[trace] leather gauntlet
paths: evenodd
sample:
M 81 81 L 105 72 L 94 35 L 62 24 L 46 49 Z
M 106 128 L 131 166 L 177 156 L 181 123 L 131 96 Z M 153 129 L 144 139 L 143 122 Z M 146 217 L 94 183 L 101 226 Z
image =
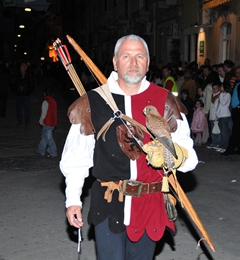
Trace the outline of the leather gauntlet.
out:
M 146 144 L 142 147 L 143 151 L 147 154 L 146 156 L 146 160 L 147 160 L 149 164 L 156 168 L 162 168 L 164 164 L 164 152 L 163 145 L 158 140 L 154 140 Z M 185 161 L 188 157 L 188 152 L 184 147 L 177 145 L 179 144 L 174 143 L 174 145 L 176 152 L 178 158 L 173 157 L 174 163 L 175 164 L 174 169 L 176 169 L 183 165 Z

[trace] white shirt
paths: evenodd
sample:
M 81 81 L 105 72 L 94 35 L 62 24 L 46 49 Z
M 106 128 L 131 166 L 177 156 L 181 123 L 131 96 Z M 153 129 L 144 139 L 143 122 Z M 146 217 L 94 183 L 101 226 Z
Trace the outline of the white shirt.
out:
M 212 120 L 213 121 L 217 119 L 216 115 L 216 111 L 219 103 L 219 98 L 217 98 L 214 103 L 211 102 L 209 114 L 209 120 Z M 219 92 L 217 93 L 213 93 L 213 97 L 219 94 Z
M 41 115 L 39 121 L 40 125 L 44 124 L 43 123 L 43 119 L 44 120 L 47 114 L 48 109 L 49 105 L 47 101 L 45 99 L 42 103 L 41 110 Z
M 231 99 L 231 94 L 227 92 L 223 93 L 221 93 L 219 98 L 219 102 L 218 106 L 216 110 L 216 114 L 217 118 L 230 117 L 231 115 L 229 107 L 230 107 Z

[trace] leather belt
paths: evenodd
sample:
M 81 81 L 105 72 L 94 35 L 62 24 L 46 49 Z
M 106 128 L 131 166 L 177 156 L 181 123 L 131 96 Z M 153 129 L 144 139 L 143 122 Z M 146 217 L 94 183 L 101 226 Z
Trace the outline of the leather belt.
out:
M 161 192 L 162 188 L 162 182 L 158 182 L 144 183 L 139 181 L 127 180 L 123 180 L 122 183 L 120 190 L 124 195 L 134 196 L 139 197 L 142 195 L 140 194 L 150 194 L 158 192 Z M 101 183 L 108 183 L 108 181 L 99 180 L 99 179 L 97 180 Z M 113 181 L 114 183 L 118 185 L 118 183 L 121 181 Z

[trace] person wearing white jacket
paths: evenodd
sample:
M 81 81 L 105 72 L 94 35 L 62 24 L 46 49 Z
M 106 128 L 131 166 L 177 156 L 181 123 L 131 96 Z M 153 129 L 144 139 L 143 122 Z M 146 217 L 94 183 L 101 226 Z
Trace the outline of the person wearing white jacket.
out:
M 230 138 L 232 128 L 230 107 L 231 101 L 231 94 L 229 93 L 231 88 L 230 84 L 225 83 L 221 85 L 220 89 L 221 93 L 220 93 L 218 106 L 216 110 L 216 117 L 218 118 L 218 122 L 221 133 L 220 132 L 221 139 L 221 143 L 220 147 L 217 151 L 221 152 L 225 152 L 227 148 L 228 144 L 229 136 Z

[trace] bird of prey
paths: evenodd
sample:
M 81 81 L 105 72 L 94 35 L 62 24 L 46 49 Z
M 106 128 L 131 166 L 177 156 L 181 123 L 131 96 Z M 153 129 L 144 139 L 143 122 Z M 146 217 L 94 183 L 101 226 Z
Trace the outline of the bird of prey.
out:
M 167 169 L 173 169 L 174 165 L 173 155 L 177 160 L 177 156 L 174 145 L 171 138 L 170 128 L 166 120 L 161 116 L 156 108 L 156 107 L 149 105 L 144 108 L 143 112 L 146 116 L 146 126 L 150 132 L 157 140 L 161 142 L 164 148 L 163 152 L 164 160 L 164 167 Z

